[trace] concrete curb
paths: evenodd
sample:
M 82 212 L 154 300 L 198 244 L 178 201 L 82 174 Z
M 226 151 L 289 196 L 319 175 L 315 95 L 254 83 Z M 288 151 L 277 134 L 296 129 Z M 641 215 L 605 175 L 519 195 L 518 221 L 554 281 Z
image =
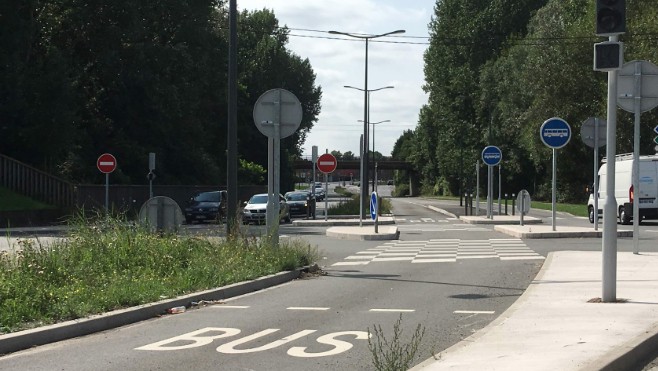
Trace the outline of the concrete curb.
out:
M 263 277 L 250 281 L 238 283 L 215 289 L 208 290 L 157 302 L 114 311 L 84 318 L 4 335 L 0 335 L 0 355 L 2 355 L 37 346 L 86 335 L 157 317 L 166 313 L 167 309 L 178 306 L 189 306 L 192 301 L 211 300 L 221 300 L 268 288 L 300 278 L 302 272 L 309 271 L 310 267 L 304 267 L 292 271 L 279 273 Z
M 658 348 L 658 325 L 655 325 L 652 329 L 647 331 L 644 335 L 639 336 L 631 341 L 624 344 L 595 364 L 583 369 L 585 371 L 614 371 L 639 370 L 649 361 L 655 357 L 655 349 Z
M 332 219 L 331 215 L 327 221 L 317 219 L 315 220 L 294 220 L 292 224 L 295 226 L 306 226 L 304 227 L 313 226 L 358 226 L 360 223 L 358 217 L 355 220 L 353 216 L 349 219 Z M 392 225 L 396 224 L 394 218 L 384 217 L 378 220 L 378 225 Z M 370 219 L 363 219 L 361 225 L 374 226 L 374 221 Z
M 370 228 L 366 229 L 362 227 L 331 227 L 326 230 L 326 235 L 329 237 L 348 240 L 366 240 L 370 241 L 385 240 L 393 240 L 398 239 L 400 233 L 397 227 L 385 226 L 387 227 L 380 227 L 379 233 L 374 233 L 374 228 L 371 232 Z
M 459 216 L 448 211 L 440 208 L 434 207 L 436 206 L 427 205 L 426 207 L 429 209 L 447 216 L 452 218 L 459 219 Z
M 520 230 L 518 226 L 513 227 L 502 225 L 494 227 L 494 230 L 517 238 L 526 239 L 566 238 L 602 238 L 602 230 L 597 231 L 591 230 L 576 230 L 568 231 L 570 230 L 554 231 L 551 230 L 547 231 L 526 231 Z M 617 230 L 617 237 L 633 237 L 633 231 L 623 230 Z
M 499 225 L 520 225 L 520 217 L 502 216 L 494 216 L 494 219 L 489 219 L 485 217 L 479 216 L 463 216 L 459 219 L 468 224 L 476 224 Z M 526 216 L 524 219 L 524 224 L 541 224 L 543 223 L 542 219 L 534 217 Z

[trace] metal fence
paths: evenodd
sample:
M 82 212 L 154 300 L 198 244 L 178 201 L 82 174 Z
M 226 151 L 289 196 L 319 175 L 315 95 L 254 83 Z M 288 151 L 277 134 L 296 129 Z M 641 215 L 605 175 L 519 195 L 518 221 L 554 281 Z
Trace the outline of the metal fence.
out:
M 78 210 L 90 211 L 97 209 L 105 209 L 105 186 L 90 184 L 74 184 L 4 155 L 0 154 L 0 185 L 13 191 L 50 205 L 56 206 L 66 212 L 74 212 Z M 110 208 L 118 212 L 124 212 L 135 215 L 149 198 L 149 185 L 111 185 L 109 187 L 109 202 Z M 166 196 L 172 198 L 183 209 L 190 198 L 200 192 L 220 190 L 227 189 L 223 185 L 153 185 L 153 191 L 155 196 Z M 255 193 L 267 193 L 267 186 L 254 186 L 248 185 L 238 187 L 238 200 L 245 201 Z
M 75 205 L 74 188 L 73 184 L 62 179 L 42 171 L 4 155 L 0 154 L 0 185 L 13 191 L 50 205 L 67 208 Z

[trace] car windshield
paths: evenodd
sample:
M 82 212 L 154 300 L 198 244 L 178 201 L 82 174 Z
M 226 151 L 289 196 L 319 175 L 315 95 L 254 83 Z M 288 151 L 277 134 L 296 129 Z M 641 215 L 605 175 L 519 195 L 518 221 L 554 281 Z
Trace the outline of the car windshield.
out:
M 256 195 L 252 196 L 248 203 L 251 204 L 266 204 L 268 200 L 268 196 L 266 195 Z
M 308 196 L 304 193 L 293 193 L 287 195 L 286 198 L 289 201 L 305 201 L 307 197 Z
M 194 197 L 194 201 L 201 202 L 220 202 L 220 193 L 218 192 L 203 192 L 205 193 L 201 193 Z

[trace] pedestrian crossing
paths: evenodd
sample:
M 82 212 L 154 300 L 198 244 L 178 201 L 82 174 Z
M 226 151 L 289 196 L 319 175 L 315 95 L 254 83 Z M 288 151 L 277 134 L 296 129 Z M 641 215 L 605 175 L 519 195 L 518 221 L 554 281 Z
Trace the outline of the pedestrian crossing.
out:
M 358 252 L 354 255 L 346 257 L 344 261 L 335 263 L 331 266 L 354 266 L 380 262 L 394 262 L 407 261 L 415 264 L 456 262 L 457 260 L 478 259 L 497 259 L 502 261 L 513 260 L 541 260 L 546 259 L 531 249 L 520 239 L 497 239 L 475 240 L 449 239 L 432 239 L 427 241 L 390 241 L 379 246 Z

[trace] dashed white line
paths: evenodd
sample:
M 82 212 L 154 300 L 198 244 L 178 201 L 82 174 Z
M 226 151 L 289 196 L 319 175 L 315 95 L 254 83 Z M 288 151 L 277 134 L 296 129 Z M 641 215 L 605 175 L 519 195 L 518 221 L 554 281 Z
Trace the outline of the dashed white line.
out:
M 496 312 L 494 311 L 474 311 L 460 310 L 456 310 L 452 313 L 459 314 L 493 314 Z
M 328 307 L 289 307 L 285 309 L 292 310 L 298 310 L 317 311 L 325 311 L 331 309 Z
M 211 308 L 226 309 L 247 309 L 251 307 L 249 306 L 245 306 L 227 305 L 214 305 L 216 306 L 211 306 Z
M 404 313 L 411 312 L 415 312 L 415 310 L 413 309 L 382 309 L 374 308 L 376 309 L 371 309 L 368 311 L 373 312 L 406 312 Z

